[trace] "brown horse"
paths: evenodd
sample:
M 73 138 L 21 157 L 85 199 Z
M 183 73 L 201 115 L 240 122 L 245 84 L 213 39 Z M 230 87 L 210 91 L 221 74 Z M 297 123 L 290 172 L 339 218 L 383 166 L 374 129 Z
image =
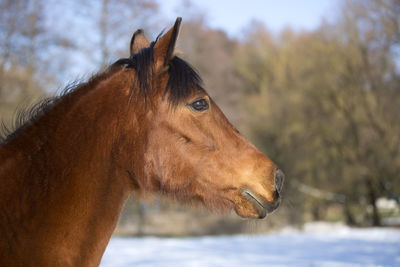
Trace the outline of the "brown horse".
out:
M 123 204 L 131 192 L 160 192 L 182 201 L 199 202 L 211 209 L 224 210 L 234 209 L 239 216 L 251 218 L 262 218 L 278 207 L 284 175 L 273 162 L 261 153 L 234 128 L 202 87 L 200 77 L 185 61 L 174 55 L 174 48 L 181 21 L 178 17 L 174 26 L 164 35 L 153 43 L 148 42 L 140 29 L 133 35 L 130 47 L 130 58 L 117 60 L 108 70 L 69 90 L 61 96 L 44 102 L 30 111 L 28 120 L 15 131 L 4 138 L 0 147 L 0 266 L 93 266 L 98 265 L 115 227 Z

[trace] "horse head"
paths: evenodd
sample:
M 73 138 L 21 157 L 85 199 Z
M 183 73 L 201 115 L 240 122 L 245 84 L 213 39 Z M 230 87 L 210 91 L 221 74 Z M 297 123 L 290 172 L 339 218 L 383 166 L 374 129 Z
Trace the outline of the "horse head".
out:
M 142 30 L 138 30 L 132 37 L 130 49 L 132 62 L 131 66 L 135 69 L 136 94 L 146 94 L 146 111 L 141 117 L 141 124 L 146 130 L 146 138 L 142 139 L 142 158 L 138 160 L 141 166 L 140 175 L 132 175 L 138 190 L 146 187 L 149 191 L 160 191 L 181 201 L 200 202 L 210 209 L 223 210 L 234 209 L 239 216 L 250 218 L 262 218 L 277 208 L 281 200 L 280 195 L 285 175 L 274 163 L 247 140 L 228 120 L 203 87 L 200 77 L 190 65 L 173 53 L 181 21 L 179 17 L 172 28 L 154 42 L 150 43 L 144 35 Z

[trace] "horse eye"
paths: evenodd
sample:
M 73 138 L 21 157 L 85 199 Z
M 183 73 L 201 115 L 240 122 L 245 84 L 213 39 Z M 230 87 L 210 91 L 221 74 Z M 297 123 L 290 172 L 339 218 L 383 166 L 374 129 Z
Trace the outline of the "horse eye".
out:
M 209 104 L 208 104 L 207 100 L 203 99 L 198 99 L 200 100 L 197 100 L 190 104 L 191 108 L 195 110 L 196 111 L 204 111 L 208 109 L 209 108 Z

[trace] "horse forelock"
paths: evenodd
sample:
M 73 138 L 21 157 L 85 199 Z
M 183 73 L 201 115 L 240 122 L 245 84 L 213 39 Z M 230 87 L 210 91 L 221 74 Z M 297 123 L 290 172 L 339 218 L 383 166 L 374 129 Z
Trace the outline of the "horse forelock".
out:
M 184 60 L 177 56 L 174 56 L 168 63 L 168 81 L 166 86 L 163 90 L 163 96 L 167 95 L 169 102 L 175 106 L 180 102 L 202 88 L 202 79 L 194 68 Z M 156 76 L 154 57 L 154 45 L 156 44 L 157 40 L 150 44 L 150 46 L 141 50 L 129 58 L 123 58 L 116 61 L 112 66 L 122 66 L 134 69 L 136 73 L 132 87 L 132 95 L 137 86 L 139 89 L 139 95 L 146 97 L 152 94 L 155 89 L 152 85 L 153 80 Z

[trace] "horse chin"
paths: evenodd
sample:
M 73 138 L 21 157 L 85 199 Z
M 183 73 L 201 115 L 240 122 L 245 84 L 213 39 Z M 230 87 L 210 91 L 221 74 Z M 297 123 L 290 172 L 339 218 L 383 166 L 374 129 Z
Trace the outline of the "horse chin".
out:
M 281 199 L 278 192 L 275 192 L 274 201 L 267 201 L 261 196 L 255 193 L 251 189 L 243 188 L 240 195 L 236 202 L 235 210 L 238 215 L 245 218 L 254 218 L 261 219 L 265 218 L 268 214 L 273 213 L 279 206 L 281 202 Z
M 235 206 L 235 211 L 237 215 L 243 218 L 252 219 L 261 219 L 265 218 L 267 214 L 267 210 L 256 200 L 255 199 L 251 199 L 248 197 L 244 197 L 246 198 L 242 200 L 240 204 Z
M 242 194 L 252 205 L 257 211 L 258 215 L 258 218 L 261 219 L 265 218 L 268 212 L 267 210 L 261 202 L 262 201 L 259 201 L 257 197 L 253 196 L 255 195 L 251 193 L 250 192 L 245 190 Z
M 258 208 L 244 209 L 240 207 L 235 207 L 235 211 L 237 215 L 243 218 L 248 219 L 262 219 L 266 217 L 267 213 L 265 210 L 262 210 Z

